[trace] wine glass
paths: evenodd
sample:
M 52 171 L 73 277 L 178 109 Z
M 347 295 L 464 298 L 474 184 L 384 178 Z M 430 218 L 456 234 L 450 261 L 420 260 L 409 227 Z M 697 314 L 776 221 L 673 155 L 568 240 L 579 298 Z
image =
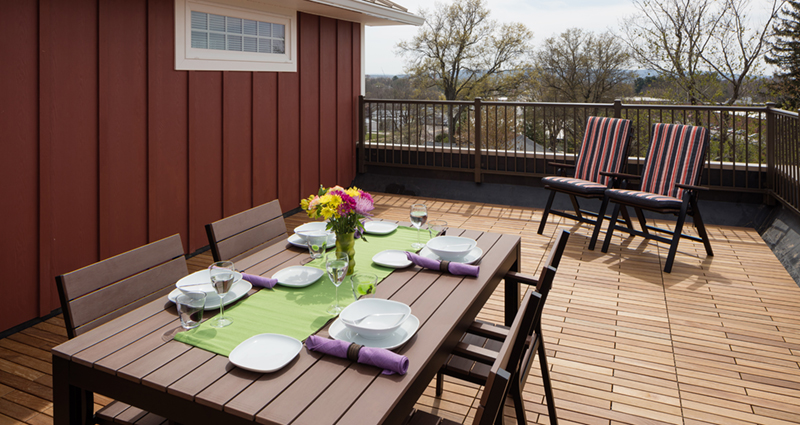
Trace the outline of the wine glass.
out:
M 330 306 L 327 310 L 328 313 L 334 315 L 339 314 L 342 310 L 338 302 L 338 289 L 345 279 L 348 270 L 349 260 L 347 253 L 342 252 L 338 253 L 331 253 L 326 256 L 326 270 L 329 278 L 336 288 L 336 296 L 335 303 Z
M 417 242 L 412 244 L 412 247 L 416 250 L 422 249 L 426 245 L 420 242 L 420 232 L 421 226 L 425 224 L 427 220 L 427 208 L 425 204 L 414 204 L 411 208 L 410 213 L 410 217 L 412 225 L 417 228 Z
M 210 322 L 210 326 L 217 328 L 221 328 L 232 324 L 232 319 L 224 316 L 224 298 L 233 285 L 235 274 L 234 264 L 230 261 L 220 261 L 212 264 L 209 268 L 209 272 L 211 279 L 211 283 L 220 299 L 220 312 L 218 316 Z

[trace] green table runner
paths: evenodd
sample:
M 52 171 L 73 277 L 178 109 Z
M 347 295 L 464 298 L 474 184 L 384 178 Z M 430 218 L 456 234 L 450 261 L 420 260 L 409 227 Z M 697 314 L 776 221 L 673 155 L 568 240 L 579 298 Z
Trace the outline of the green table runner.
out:
M 226 356 L 240 343 L 252 336 L 264 333 L 277 333 L 303 340 L 320 329 L 334 316 L 327 313 L 326 309 L 335 301 L 335 287 L 325 273 L 318 281 L 304 288 L 290 288 L 277 285 L 272 289 L 263 289 L 225 311 L 225 315 L 233 319 L 233 324 L 227 327 L 218 329 L 210 326 L 207 321 L 192 330 L 178 333 L 174 339 L 212 352 Z M 358 239 L 356 243 L 356 262 L 355 273 L 368 272 L 377 274 L 379 282 L 391 273 L 393 269 L 376 265 L 371 260 L 374 255 L 384 250 L 395 249 L 413 251 L 411 244 L 417 241 L 417 230 L 400 226 L 396 231 L 388 235 L 367 235 L 368 242 Z M 344 307 L 355 301 L 348 278 L 339 288 L 339 304 Z M 307 264 L 324 270 L 324 261 L 320 259 Z M 429 233 L 423 230 L 420 238 L 424 242 L 429 239 Z

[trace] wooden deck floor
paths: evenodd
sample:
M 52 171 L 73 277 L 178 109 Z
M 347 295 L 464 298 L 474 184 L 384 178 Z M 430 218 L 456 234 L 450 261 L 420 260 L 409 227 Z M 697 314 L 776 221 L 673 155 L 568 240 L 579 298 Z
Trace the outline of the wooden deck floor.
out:
M 444 218 L 450 226 L 521 235 L 523 243 L 523 271 L 536 275 L 554 233 L 562 227 L 573 232 L 546 305 L 544 331 L 560 424 L 704 424 L 800 424 L 800 290 L 754 229 L 714 226 L 709 227 L 715 257 L 707 257 L 701 244 L 682 240 L 671 275 L 661 271 L 666 252 L 665 245 L 635 239 L 615 237 L 609 254 L 586 250 L 590 229 L 555 217 L 542 236 L 535 234 L 542 211 L 532 209 L 376 194 L 378 217 L 405 221 L 410 205 L 421 200 L 429 206 L 430 219 Z M 50 347 L 66 340 L 62 318 L 56 317 L 0 340 L 0 425 L 17 423 L 52 424 Z M 450 379 L 442 399 L 434 398 L 432 386 L 417 406 L 460 422 L 471 423 L 479 387 Z M 537 363 L 533 368 L 524 391 L 529 423 L 548 423 Z M 482 310 L 481 319 L 502 322 L 502 286 Z M 199 269 L 211 262 L 207 253 L 190 259 L 190 268 Z M 287 219 L 288 230 L 307 220 L 301 213 Z M 108 401 L 97 396 L 98 406 Z

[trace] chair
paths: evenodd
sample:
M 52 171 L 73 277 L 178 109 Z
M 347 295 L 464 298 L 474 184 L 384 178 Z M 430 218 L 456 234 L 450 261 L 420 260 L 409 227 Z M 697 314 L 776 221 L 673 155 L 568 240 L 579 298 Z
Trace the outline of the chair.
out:
M 613 211 L 601 251 L 607 253 L 614 229 L 625 231 L 632 235 L 636 235 L 670 244 L 670 248 L 663 272 L 670 273 L 681 237 L 696 241 L 703 242 L 708 256 L 714 256 L 698 206 L 698 193 L 706 188 L 697 186 L 702 172 L 704 156 L 709 144 L 709 133 L 707 129 L 695 126 L 659 123 L 652 126 L 650 145 L 641 178 L 641 190 L 619 189 L 610 189 L 606 191 L 606 199 L 616 204 Z M 643 210 L 676 215 L 677 221 L 673 231 L 647 225 Z M 624 213 L 626 207 L 634 208 L 642 231 L 635 230 L 630 223 L 625 227 L 617 225 L 617 218 L 621 209 Z M 691 216 L 700 237 L 681 233 L 687 216 Z M 597 221 L 593 239 L 595 238 L 602 223 L 602 216 Z M 618 174 L 614 177 L 623 179 L 636 176 Z M 651 231 L 673 235 L 670 238 L 649 232 Z
M 177 234 L 71 272 L 55 277 L 68 337 L 73 338 L 110 321 L 156 299 L 163 299 L 172 291 L 177 280 L 187 275 L 188 271 L 180 235 Z M 101 424 L 166 423 L 165 419 L 124 403 L 113 401 L 95 413 L 95 422 Z M 92 404 L 92 393 L 85 393 L 86 403 Z
M 533 317 L 540 317 L 544 299 L 544 295 L 529 290 L 523 300 L 522 305 L 506 335 L 504 341 L 497 352 L 488 353 L 487 350 L 461 342 L 456 349 L 487 362 L 491 356 L 491 360 L 484 383 L 485 387 L 473 422 L 474 425 L 487 425 L 502 423 L 503 408 L 510 389 L 513 385 L 513 370 L 526 345 L 527 338 L 526 329 L 531 324 L 526 322 Z M 406 420 L 405 425 L 451 425 L 456 423 L 422 411 L 414 411 Z M 543 285 L 545 290 L 549 290 L 549 285 Z M 555 270 L 551 267 L 549 272 L 554 274 Z
M 538 279 L 511 272 L 504 278 L 517 282 L 528 284 L 541 296 L 538 309 L 527 309 L 522 319 L 524 335 L 523 346 L 515 346 L 509 371 L 512 375 L 510 392 L 514 401 L 518 423 L 526 424 L 522 394 L 531 367 L 534 354 L 538 353 L 549 416 L 551 424 L 557 424 L 557 419 L 546 356 L 541 327 L 541 316 L 544 304 L 554 279 L 557 268 L 569 237 L 569 232 L 563 230 L 557 237 Z M 489 366 L 494 359 L 493 352 L 508 339 L 508 328 L 486 322 L 476 321 L 470 327 L 455 350 L 437 374 L 436 395 L 441 396 L 443 388 L 443 374 L 481 385 L 485 385 Z M 476 356 L 475 352 L 480 352 L 482 357 Z M 517 311 L 517 317 L 524 310 Z
M 612 187 L 614 179 L 601 175 L 601 172 L 620 172 L 626 164 L 629 144 L 631 136 L 631 120 L 597 117 L 589 117 L 587 123 L 581 150 L 575 164 L 549 163 L 557 168 L 558 176 L 550 176 L 542 179 L 545 188 L 551 190 L 537 233 L 542 234 L 550 213 L 584 223 L 596 224 L 596 218 L 590 218 L 604 215 L 607 207 L 604 197 L 605 189 Z M 576 214 L 551 209 L 557 192 L 568 194 Z M 598 213 L 582 209 L 576 197 L 600 199 L 604 200 Z M 574 168 L 574 177 L 566 177 L 566 168 Z M 625 214 L 624 219 L 630 223 L 630 218 Z M 590 250 L 594 249 L 594 243 L 589 246 Z
M 288 235 L 278 199 L 206 225 L 206 230 L 214 261 L 231 260 L 235 262 L 239 259 L 280 242 L 285 242 Z

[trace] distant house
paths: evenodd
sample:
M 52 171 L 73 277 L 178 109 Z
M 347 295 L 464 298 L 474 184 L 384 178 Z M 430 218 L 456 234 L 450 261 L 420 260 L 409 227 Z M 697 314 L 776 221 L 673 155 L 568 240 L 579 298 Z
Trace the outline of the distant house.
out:
M 523 151 L 527 153 L 541 153 L 552 152 L 551 150 L 546 148 L 530 139 L 524 135 L 518 135 L 513 141 L 513 145 L 517 151 Z
M 46 314 L 60 306 L 53 277 L 178 232 L 188 253 L 207 245 L 203 225 L 278 197 L 285 212 L 297 207 L 299 199 L 317 190 L 318 185 L 349 184 L 355 176 L 355 142 L 358 136 L 358 97 L 363 91 L 364 25 L 420 25 L 423 20 L 387 0 L 292 0 L 136 0 L 114 1 L 80 0 L 30 0 L 4 2 L 0 20 L 3 60 L 0 64 L 0 170 L 5 228 L 2 258 L 13 264 L 16 279 L 2 283 L 13 301 L 0 310 L 0 331 Z

